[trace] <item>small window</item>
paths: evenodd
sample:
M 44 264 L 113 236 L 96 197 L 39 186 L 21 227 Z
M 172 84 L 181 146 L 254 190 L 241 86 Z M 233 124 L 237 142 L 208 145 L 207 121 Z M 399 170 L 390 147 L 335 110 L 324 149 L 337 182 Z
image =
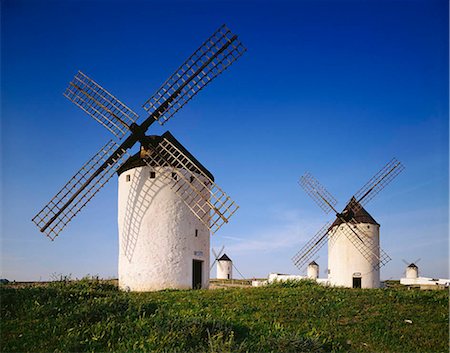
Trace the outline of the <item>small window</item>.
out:
M 370 229 L 370 226 L 368 224 L 367 229 Z
M 132 177 L 128 174 L 127 176 L 126 174 L 126 182 L 130 182 L 131 178 Z
M 156 177 L 156 173 L 154 171 L 150 171 L 150 178 L 153 179 Z
M 190 176 L 190 182 L 191 184 L 194 180 L 194 177 L 192 176 Z
M 177 174 L 174 172 L 172 172 L 172 178 L 173 180 L 177 180 Z
M 195 237 L 198 237 L 198 229 L 195 229 Z

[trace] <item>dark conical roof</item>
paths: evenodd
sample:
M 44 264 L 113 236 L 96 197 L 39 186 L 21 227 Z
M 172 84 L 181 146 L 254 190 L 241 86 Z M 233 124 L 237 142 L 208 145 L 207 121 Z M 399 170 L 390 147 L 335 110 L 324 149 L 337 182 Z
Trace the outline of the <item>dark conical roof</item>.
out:
M 232 261 L 225 253 L 217 260 L 220 261 L 229 261 L 231 262 Z
M 156 146 L 164 137 L 168 140 L 174 145 L 185 155 L 192 161 L 196 168 L 200 169 L 204 173 L 212 180 L 214 181 L 214 176 L 185 148 L 181 144 L 168 130 L 167 132 L 160 136 L 152 135 L 154 136 L 145 136 L 142 142 L 143 145 L 151 145 Z M 126 160 L 125 163 L 118 168 L 117 173 L 119 175 L 128 170 L 138 167 L 145 166 L 147 165 L 140 156 L 140 151 Z M 153 161 L 149 163 L 153 163 Z M 194 169 L 191 171 L 195 171 Z
M 419 268 L 413 263 L 412 263 L 407 266 L 409 268 Z
M 378 224 L 373 217 L 361 206 L 361 208 L 355 213 L 353 217 L 356 221 L 358 223 L 367 223 L 377 225 L 379 226 L 379 222 Z M 346 213 L 344 211 L 351 212 L 351 209 L 350 204 L 357 204 L 356 200 L 353 196 L 345 208 L 342 213 Z M 344 223 L 340 218 L 336 218 L 336 219 L 331 226 L 330 229 L 343 223 Z
M 313 262 L 310 262 L 308 266 L 318 266 L 318 265 L 315 261 L 311 261 Z

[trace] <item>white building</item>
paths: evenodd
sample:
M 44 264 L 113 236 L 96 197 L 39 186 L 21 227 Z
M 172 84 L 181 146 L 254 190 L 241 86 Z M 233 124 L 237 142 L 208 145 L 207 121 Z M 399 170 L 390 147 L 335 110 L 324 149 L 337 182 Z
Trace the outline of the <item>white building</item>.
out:
M 418 278 L 418 266 L 413 263 L 412 263 L 408 265 L 405 272 L 407 280 L 408 279 L 414 279 Z
M 379 268 L 376 264 L 378 260 L 374 255 L 372 261 L 368 261 L 348 238 L 344 233 L 346 226 L 338 217 L 330 228 L 328 243 L 328 280 L 331 285 L 336 286 L 341 286 L 353 288 L 380 288 L 380 275 Z M 363 231 L 357 232 L 362 238 L 368 248 L 369 252 L 375 254 L 379 257 L 379 230 L 380 226 L 374 219 L 363 207 L 353 216 L 357 223 L 357 227 Z M 346 209 L 350 208 L 347 205 Z
M 419 287 L 422 289 L 435 289 L 445 287 L 449 287 L 450 283 L 450 279 L 445 279 L 425 277 L 419 277 L 419 273 L 417 265 L 413 263 L 407 266 L 405 273 L 407 278 L 401 278 L 400 281 L 401 284 L 412 287 Z
M 118 193 L 119 261 L 119 287 L 126 290 L 137 291 L 149 291 L 173 288 L 177 289 L 208 288 L 209 284 L 210 244 L 210 233 L 208 229 L 192 212 L 175 193 L 167 182 L 163 180 L 163 173 L 167 171 L 164 166 L 158 165 L 149 166 L 143 162 L 138 153 L 130 158 L 119 168 Z M 166 132 L 163 136 L 168 139 L 200 167 L 205 174 L 213 180 L 211 173 L 202 166 L 170 133 Z M 149 137 L 146 139 L 154 139 L 160 137 Z M 172 177 L 177 178 L 175 172 Z
M 319 275 L 319 265 L 314 261 L 313 261 L 308 265 L 307 270 L 307 277 L 310 279 L 318 279 Z
M 232 260 L 225 254 L 223 254 L 217 261 L 217 279 L 232 279 L 232 266 L 233 268 Z

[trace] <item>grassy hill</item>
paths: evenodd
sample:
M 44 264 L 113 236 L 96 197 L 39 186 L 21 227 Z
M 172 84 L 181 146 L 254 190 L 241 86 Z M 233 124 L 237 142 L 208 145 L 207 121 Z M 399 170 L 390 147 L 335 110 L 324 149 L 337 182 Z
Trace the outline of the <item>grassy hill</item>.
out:
M 331 351 L 378 352 L 448 352 L 448 291 L 419 291 L 396 288 L 368 290 L 355 290 L 340 288 L 326 288 L 307 281 L 274 285 L 263 288 L 238 288 L 191 291 L 166 291 L 150 293 L 127 293 L 118 291 L 116 285 L 96 280 L 83 280 L 52 283 L 45 286 L 1 286 L 1 352 L 93 351 L 212 352 L 323 352 Z

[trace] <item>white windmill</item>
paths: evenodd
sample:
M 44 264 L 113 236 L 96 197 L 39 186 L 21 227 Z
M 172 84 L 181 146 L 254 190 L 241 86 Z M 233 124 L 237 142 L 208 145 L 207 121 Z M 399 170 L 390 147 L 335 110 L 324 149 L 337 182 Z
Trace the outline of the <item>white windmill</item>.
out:
M 229 280 L 233 279 L 233 263 L 231 259 L 224 253 L 217 261 L 217 279 L 224 279 Z
M 319 266 L 315 260 L 314 260 L 308 264 L 307 271 L 307 277 L 310 279 L 318 279 L 319 275 Z
M 391 259 L 379 246 L 379 225 L 363 207 L 404 169 L 403 165 L 394 158 L 351 198 L 342 212 L 338 212 L 335 207 L 337 201 L 309 172 L 300 178 L 300 184 L 309 196 L 327 213 L 333 211 L 336 216 L 335 221 L 326 223 L 319 231 L 293 258 L 294 264 L 301 270 L 328 240 L 328 280 L 331 285 L 350 287 L 377 288 L 380 284 L 380 268 Z
M 227 222 L 238 207 L 214 182 L 214 176 L 168 132 L 160 136 L 146 136 L 147 129 L 156 121 L 163 125 L 202 89 L 241 56 L 246 50 L 236 36 L 224 24 L 191 55 L 143 106 L 149 115 L 140 125 L 136 123 L 138 115 L 86 75 L 79 71 L 69 86 L 64 95 L 105 127 L 116 136 L 117 142 L 112 140 L 87 162 L 61 190 L 32 220 L 40 230 L 53 240 L 111 178 L 117 170 L 119 177 L 118 199 L 119 251 L 119 284 L 121 288 L 139 291 L 172 288 L 207 288 L 209 283 L 209 236 Z M 140 152 L 130 157 L 127 151 L 140 142 Z M 128 134 L 123 143 L 117 141 Z
M 417 279 L 419 276 L 419 270 L 417 264 L 421 259 L 419 258 L 412 262 L 409 262 L 404 259 L 401 260 L 407 265 L 407 266 L 405 270 L 405 275 L 407 279 Z
M 211 249 L 214 255 L 214 261 L 210 268 L 210 272 L 213 268 L 214 264 L 218 263 L 217 264 L 217 273 L 216 278 L 219 279 L 224 279 L 228 280 L 233 279 L 233 266 L 234 266 L 232 261 L 224 252 L 224 247 L 223 245 L 219 252 L 216 253 L 215 249 Z

